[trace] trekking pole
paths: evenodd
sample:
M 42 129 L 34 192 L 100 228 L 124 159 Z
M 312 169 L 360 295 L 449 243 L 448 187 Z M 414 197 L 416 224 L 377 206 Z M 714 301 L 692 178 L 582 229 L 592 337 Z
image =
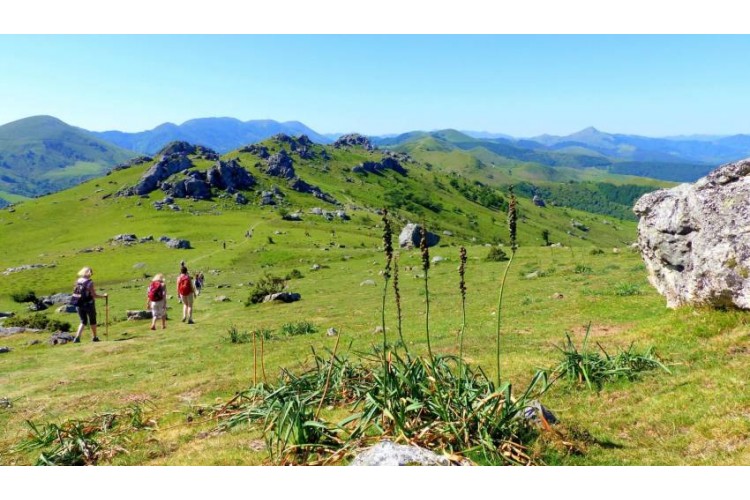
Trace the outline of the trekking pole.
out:
M 108 297 L 109 296 L 105 297 L 105 336 L 108 341 L 108 336 L 109 316 L 109 312 Z

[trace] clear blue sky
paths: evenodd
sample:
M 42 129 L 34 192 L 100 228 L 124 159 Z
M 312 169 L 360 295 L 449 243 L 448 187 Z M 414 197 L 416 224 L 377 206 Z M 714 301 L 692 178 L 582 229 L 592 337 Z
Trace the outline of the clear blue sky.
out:
M 245 119 L 299 120 L 321 133 L 355 131 L 370 134 L 451 128 L 530 136 L 544 133 L 567 134 L 591 125 L 604 131 L 651 135 L 750 133 L 750 36 L 331 36 L 0 36 L 0 124 L 38 114 L 53 115 L 71 124 L 92 130 L 141 131 L 167 121 L 177 123 L 196 117 L 228 116 Z

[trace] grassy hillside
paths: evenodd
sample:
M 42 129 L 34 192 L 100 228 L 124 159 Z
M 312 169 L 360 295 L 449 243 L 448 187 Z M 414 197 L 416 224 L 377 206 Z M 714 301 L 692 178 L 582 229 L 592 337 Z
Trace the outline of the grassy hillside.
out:
M 457 272 L 459 244 L 468 244 L 466 359 L 494 376 L 494 333 L 498 285 L 506 263 L 485 261 L 487 241 L 506 240 L 505 213 L 468 200 L 469 195 L 492 205 L 498 199 L 475 185 L 453 187 L 450 176 L 419 163 L 404 163 L 407 173 L 360 174 L 351 169 L 364 161 L 380 161 L 382 154 L 357 148 L 337 149 L 312 146 L 317 159 L 304 160 L 293 154 L 297 175 L 342 202 L 351 220 L 330 220 L 307 213 L 313 207 L 334 208 L 317 198 L 290 190 L 284 181 L 265 175 L 259 156 L 239 151 L 228 154 L 255 175 L 260 186 L 244 193 L 252 202 L 242 207 L 228 197 L 205 201 L 175 200 L 182 210 L 155 210 L 151 203 L 164 197 L 159 191 L 144 197 L 116 197 L 114 193 L 135 183 L 150 165 L 139 165 L 0 212 L 0 245 L 11 250 L 0 255 L 0 269 L 31 263 L 49 266 L 0 276 L 0 310 L 24 315 L 25 305 L 12 302 L 9 293 L 31 289 L 39 295 L 70 291 L 77 270 L 85 264 L 94 267 L 97 290 L 110 293 L 108 338 L 93 345 L 87 331 L 81 344 L 54 346 L 29 342 L 48 338 L 48 334 L 24 333 L 1 338 L 13 351 L 0 355 L 0 395 L 13 403 L 0 411 L 0 464 L 33 464 L 41 450 L 17 448 L 29 434 L 27 419 L 39 425 L 88 418 L 103 412 L 120 412 L 137 405 L 154 423 L 132 433 L 124 449 L 101 463 L 122 464 L 262 464 L 270 461 L 258 427 L 244 425 L 219 433 L 209 408 L 223 405 L 263 374 L 254 369 L 252 343 L 231 344 L 229 331 L 270 330 L 264 349 L 266 379 L 273 382 L 283 368 L 297 373 L 313 363 L 311 348 L 324 355 L 336 342 L 325 331 L 334 327 L 341 337 L 340 354 L 354 357 L 381 341 L 373 332 L 381 322 L 382 221 L 372 209 L 390 203 L 398 220 L 423 220 L 443 238 L 430 252 L 445 259 L 430 268 L 430 326 L 435 352 L 454 353 L 461 320 Z M 503 311 L 502 370 L 517 387 L 525 387 L 536 369 L 560 363 L 559 349 L 568 331 L 579 346 L 590 321 L 592 340 L 613 353 L 634 343 L 638 351 L 653 346 L 672 372 L 649 372 L 634 382 L 622 381 L 594 392 L 559 379 L 545 395 L 543 401 L 576 436 L 582 448 L 570 453 L 549 443 L 531 451 L 547 464 L 747 464 L 748 448 L 741 445 L 749 429 L 744 415 L 750 405 L 742 380 L 748 379 L 746 314 L 693 310 L 665 311 L 663 300 L 648 286 L 639 256 L 624 248 L 635 237 L 635 224 L 559 207 L 540 208 L 521 197 L 519 229 L 520 248 L 509 274 Z M 412 352 L 425 354 L 425 298 L 418 251 L 402 250 L 400 258 L 404 337 Z M 166 330 L 149 331 L 147 321 L 125 321 L 125 310 L 142 308 L 150 275 L 167 273 L 170 321 Z M 208 285 L 196 302 L 195 325 L 181 324 L 174 286 L 181 259 L 193 271 L 204 270 Z M 296 268 L 303 275 L 289 280 L 287 288 L 302 295 L 300 302 L 244 306 L 252 285 L 265 273 L 284 277 Z M 192 250 L 172 250 L 157 241 L 120 247 L 107 241 L 120 232 L 190 239 Z M 258 207 L 259 191 L 275 186 L 284 192 L 286 202 L 279 207 Z M 291 338 L 280 334 L 286 324 L 302 321 L 315 325 L 316 332 Z M 388 341 L 396 342 L 395 309 L 389 300 L 386 315 Z M 543 247 L 541 233 L 545 228 L 568 248 Z M 303 221 L 284 221 L 281 214 L 301 209 Z M 76 324 L 75 316 L 50 311 L 43 314 Z M 571 217 L 591 227 L 587 233 L 570 226 Z M 264 144 L 272 154 L 285 145 L 270 140 Z M 213 162 L 195 159 L 196 169 L 208 168 Z M 336 419 L 346 416 L 324 408 L 322 413 Z M 98 300 L 99 316 L 104 319 L 105 305 Z
M 0 126 L 0 191 L 26 196 L 33 196 L 66 188 L 84 180 L 101 175 L 112 167 L 130 158 L 134 154 L 97 138 L 88 132 L 68 125 L 58 119 L 47 116 L 37 116 L 20 120 Z

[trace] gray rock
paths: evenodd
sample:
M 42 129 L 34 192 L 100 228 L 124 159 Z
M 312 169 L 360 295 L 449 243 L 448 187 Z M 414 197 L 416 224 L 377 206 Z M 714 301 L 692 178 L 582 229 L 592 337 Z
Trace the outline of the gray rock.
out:
M 214 301 L 217 302 L 228 302 L 232 300 L 226 296 L 222 295 L 218 295 L 220 296 L 215 297 Z
M 2 274 L 7 275 L 18 272 L 35 269 L 42 268 L 50 267 L 54 267 L 54 265 L 36 264 L 26 264 L 28 265 L 23 265 L 16 267 L 7 268 Z
M 278 301 L 286 303 L 294 302 L 300 300 L 302 296 L 298 293 L 284 292 L 277 293 L 268 295 L 263 298 L 263 303 L 267 302 Z
M 3 346 L 5 347 L 0 347 L 0 354 L 5 353 L 11 352 L 11 348 L 9 347 L 7 347 Z
M 172 238 L 165 243 L 168 248 L 177 249 L 190 249 L 191 247 L 190 243 L 188 240 Z
M 431 262 L 432 264 L 436 264 L 442 262 L 446 260 L 444 257 L 440 256 L 434 256 L 433 258 L 432 256 Z
M 725 164 L 693 184 L 685 184 L 669 189 L 663 189 L 645 195 L 635 204 L 634 211 L 639 217 L 638 242 L 648 273 L 651 284 L 666 298 L 667 306 L 672 308 L 684 305 L 696 305 L 750 309 L 750 204 L 750 158 L 735 163 Z
M 71 298 L 71 294 L 67 293 L 59 293 L 51 295 L 42 297 L 41 299 L 46 305 L 51 306 L 58 304 L 68 304 Z
M 126 316 L 128 321 L 137 320 L 144 320 L 152 318 L 152 312 L 147 310 L 126 310 Z
M 0 318 L 12 317 L 15 314 L 12 312 L 6 312 L 0 311 Z
M 48 341 L 49 345 L 62 345 L 73 341 L 75 337 L 72 334 L 64 332 L 57 332 L 52 335 Z
M 338 331 L 334 328 L 332 327 L 327 329 L 327 336 L 331 337 L 336 336 L 338 335 Z
M 248 202 L 248 200 L 242 193 L 238 192 L 239 193 L 235 193 L 234 198 L 235 203 L 239 204 L 240 205 L 246 205 Z
M 110 241 L 114 244 L 127 244 L 136 243 L 138 240 L 135 234 L 120 234 L 112 237 Z
M 313 264 L 310 269 L 312 270 L 310 271 L 317 271 L 321 269 L 321 266 L 318 264 Z
M 294 213 L 289 213 L 282 216 L 283 221 L 284 220 L 291 221 L 302 221 L 302 217 L 300 213 L 298 212 L 292 212 Z
M 375 286 L 376 284 L 376 282 L 375 281 L 371 279 L 369 279 L 362 281 L 360 284 L 360 286 Z
M 23 327 L 0 327 L 0 336 L 8 336 L 21 333 L 37 333 L 43 330 L 36 329 L 32 329 Z
M 452 237 L 453 235 L 452 231 L 446 230 L 444 232 L 443 230 L 443 235 L 446 236 Z
M 402 248 L 419 248 L 421 239 L 421 225 L 413 223 L 408 223 L 402 230 L 399 235 L 399 246 Z M 427 232 L 426 238 L 428 247 L 436 246 L 440 240 L 439 236 L 428 231 Z
M 74 306 L 67 304 L 63 305 L 56 309 L 57 314 L 58 313 L 76 313 L 78 309 Z
M 265 171 L 270 176 L 286 178 L 287 179 L 291 179 L 295 177 L 295 172 L 293 166 L 293 160 L 283 148 L 277 153 L 273 154 L 266 159 L 267 167 Z
M 119 193 L 122 195 L 145 195 L 157 189 L 161 183 L 171 176 L 177 173 L 188 169 L 193 166 L 192 162 L 186 155 L 179 153 L 170 154 L 168 155 L 163 155 L 158 162 L 151 167 L 141 178 L 135 187 L 124 190 Z
M 233 159 L 228 162 L 220 161 L 211 168 L 207 173 L 207 180 L 211 187 L 227 191 L 231 193 L 240 190 L 246 190 L 254 186 L 256 182 L 254 177 L 246 170 L 242 167 L 236 159 Z
M 524 406 L 523 415 L 524 419 L 538 425 L 542 425 L 542 418 L 549 424 L 554 424 L 558 423 L 558 419 L 549 409 L 542 405 L 540 401 L 536 400 L 531 400 L 525 408 Z
M 582 231 L 587 232 L 589 231 L 589 227 L 586 226 L 580 222 L 576 220 L 571 220 L 570 223 L 573 227 Z
M 543 199 L 537 195 L 534 195 L 532 199 L 533 202 L 535 206 L 542 207 L 546 207 L 546 205 Z
M 359 453 L 352 461 L 350 465 L 355 466 L 402 466 L 411 465 L 434 466 L 448 466 L 452 464 L 447 457 L 439 455 L 429 450 L 413 446 L 395 444 L 389 441 L 382 441 L 377 444 Z

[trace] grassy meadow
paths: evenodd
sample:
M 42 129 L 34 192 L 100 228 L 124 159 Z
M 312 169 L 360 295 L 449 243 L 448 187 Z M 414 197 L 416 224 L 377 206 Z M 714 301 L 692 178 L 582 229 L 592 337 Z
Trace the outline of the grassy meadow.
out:
M 322 202 L 298 193 L 288 192 L 286 210 L 302 209 L 303 222 L 282 221 L 278 208 L 240 207 L 227 198 L 210 201 L 176 200 L 182 211 L 154 210 L 150 203 L 164 196 L 156 191 L 147 198 L 117 198 L 110 194 L 138 179 L 144 168 L 131 168 L 0 212 L 0 269 L 39 262 L 47 267 L 0 275 L 0 310 L 25 315 L 26 305 L 13 302 L 10 293 L 31 289 L 39 296 L 71 290 L 77 270 L 86 265 L 93 267 L 97 291 L 109 293 L 109 326 L 104 326 L 105 304 L 97 300 L 101 343 L 92 343 L 87 329 L 80 344 L 48 345 L 49 332 L 16 334 L 0 339 L 12 352 L 0 354 L 0 396 L 12 404 L 0 409 L 0 465 L 34 464 L 40 452 L 20 446 L 31 432 L 27 420 L 39 426 L 138 406 L 152 423 L 127 437 L 122 449 L 99 463 L 119 465 L 250 465 L 271 463 L 259 426 L 239 426 L 221 433 L 207 408 L 223 405 L 259 379 L 275 380 L 283 368 L 298 373 L 311 365 L 314 354 L 332 350 L 337 339 L 326 334 L 330 327 L 339 331 L 339 352 L 357 358 L 383 342 L 380 334 L 383 261 L 380 218 L 369 209 L 396 180 L 386 174 L 369 183 L 335 181 L 342 166 L 362 159 L 344 150 L 330 160 L 327 171 L 297 168 L 304 178 L 345 202 L 352 221 L 330 221 L 304 212 Z M 596 390 L 557 379 L 541 400 L 582 444 L 572 451 L 539 441 L 532 450 L 542 463 L 555 465 L 736 465 L 749 463 L 750 420 L 748 315 L 740 312 L 685 309 L 670 311 L 648 282 L 641 258 L 626 245 L 635 239 L 635 224 L 557 207 L 541 209 L 522 199 L 519 226 L 520 247 L 509 272 L 502 312 L 501 374 L 518 388 L 527 385 L 537 370 L 558 366 L 567 333 L 580 348 L 590 323 L 588 346 L 613 354 L 632 346 L 641 352 L 652 346 L 670 373 L 650 370 L 634 381 L 618 381 Z M 499 283 L 507 262 L 486 262 L 490 242 L 507 237 L 503 212 L 472 204 L 448 189 L 440 193 L 441 214 L 400 214 L 404 219 L 421 216 L 456 236 L 444 236 L 429 255 L 444 258 L 429 270 L 430 332 L 435 353 L 456 354 L 462 313 L 458 284 L 459 245 L 467 245 L 467 320 L 464 351 L 466 361 L 494 378 L 496 309 Z M 424 283 L 419 250 L 400 250 L 399 259 L 404 337 L 411 352 L 426 355 Z M 125 321 L 126 310 L 143 309 L 149 277 L 159 272 L 167 274 L 169 317 L 167 330 L 149 331 L 149 321 Z M 245 305 L 253 285 L 266 273 L 283 278 L 296 269 L 303 276 L 287 280 L 288 290 L 302 294 L 297 303 Z M 195 302 L 194 325 L 181 323 L 175 287 L 181 259 L 191 271 L 204 271 L 207 285 Z M 157 242 L 116 247 L 107 240 L 120 233 L 187 238 L 194 248 L 174 251 Z M 231 343 L 230 331 L 269 330 L 262 369 L 256 366 L 252 342 Z M 387 338 L 394 344 L 398 338 L 395 308 L 390 297 L 386 307 Z M 282 335 L 285 324 L 311 322 L 316 332 L 297 336 Z M 434 172 L 411 172 L 408 182 L 432 186 L 442 181 Z M 591 226 L 585 239 L 568 235 L 570 217 Z M 540 232 L 546 227 L 565 248 L 542 247 Z M 77 315 L 56 313 L 53 308 L 44 313 L 77 326 Z M 239 155 L 244 165 L 255 161 Z

